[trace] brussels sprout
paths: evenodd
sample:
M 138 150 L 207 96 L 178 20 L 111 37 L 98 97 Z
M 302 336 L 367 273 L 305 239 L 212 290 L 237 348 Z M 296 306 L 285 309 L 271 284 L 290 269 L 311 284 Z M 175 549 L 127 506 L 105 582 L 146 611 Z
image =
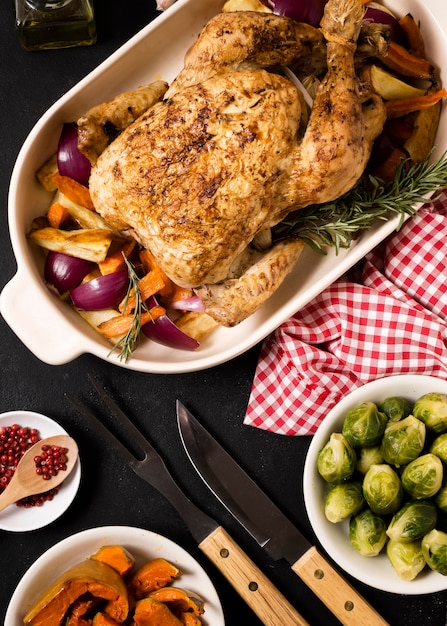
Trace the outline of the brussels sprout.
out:
M 419 573 L 424 569 L 426 562 L 422 552 L 421 542 L 420 540 L 407 543 L 396 542 L 390 539 L 387 544 L 386 549 L 386 553 L 391 564 L 401 579 L 408 581 L 414 580 Z
M 317 468 L 319 473 L 327 482 L 337 484 L 348 481 L 354 471 L 356 463 L 356 453 L 344 436 L 340 433 L 332 433 L 329 440 L 318 454 L 317 461 Z
M 444 464 L 447 464 L 447 433 L 445 433 L 440 435 L 433 441 L 429 451 L 439 457 Z
M 438 491 L 435 497 L 435 502 L 438 507 L 443 513 L 447 513 L 447 485 L 445 485 Z
M 390 397 L 385 399 L 379 406 L 380 411 L 381 411 L 387 415 L 389 421 L 399 421 L 403 419 L 412 413 L 412 404 L 404 398 L 395 396 L 396 397 Z
M 370 557 L 377 556 L 383 548 L 387 540 L 386 529 L 386 525 L 383 519 L 379 516 L 373 513 L 370 509 L 366 509 L 355 516 L 351 518 L 349 528 L 349 536 L 351 543 L 355 549 L 359 551 L 362 556 Z
M 373 512 L 379 515 L 384 515 L 393 514 L 398 511 L 402 504 L 403 498 L 403 491 L 401 482 L 399 477 L 392 467 L 386 464 L 372 465 L 365 475 L 363 483 L 363 492 L 366 502 Z
M 425 561 L 431 569 L 443 575 L 447 575 L 447 533 L 434 529 L 423 537 L 421 546 Z
M 344 420 L 342 428 L 342 433 L 353 447 L 368 447 L 377 445 L 380 441 L 382 436 L 388 419 L 386 415 L 378 410 L 377 406 L 372 402 L 365 402 L 347 413 Z
M 328 520 L 333 523 L 338 523 L 358 513 L 363 507 L 365 503 L 363 495 L 362 484 L 359 482 L 349 482 L 343 484 L 335 485 L 330 489 L 327 495 L 325 505 L 325 515 Z
M 436 507 L 433 503 L 423 500 L 406 502 L 401 509 L 394 515 L 387 529 L 387 534 L 393 541 L 405 543 L 409 543 L 422 537 L 435 527 L 437 520 L 437 511 Z
M 384 460 L 388 463 L 397 467 L 404 465 L 417 458 L 422 451 L 425 443 L 426 432 L 426 428 L 423 422 L 422 422 L 411 415 L 397 422 L 388 422 L 381 443 L 381 450 Z
M 429 429 L 436 433 L 442 433 L 447 431 L 447 395 L 434 392 L 430 392 L 420 397 L 416 402 L 413 408 L 413 415 L 425 423 L 428 429 Z
M 369 448 L 361 448 L 356 450 L 357 456 L 357 462 L 356 469 L 362 474 L 366 474 L 371 465 L 384 463 L 384 460 L 379 446 L 374 446 Z
M 430 453 L 427 453 L 417 458 L 407 465 L 402 473 L 401 480 L 405 490 L 413 499 L 423 499 L 432 497 L 439 491 L 442 485 L 443 475 L 443 468 L 442 463 L 438 457 Z

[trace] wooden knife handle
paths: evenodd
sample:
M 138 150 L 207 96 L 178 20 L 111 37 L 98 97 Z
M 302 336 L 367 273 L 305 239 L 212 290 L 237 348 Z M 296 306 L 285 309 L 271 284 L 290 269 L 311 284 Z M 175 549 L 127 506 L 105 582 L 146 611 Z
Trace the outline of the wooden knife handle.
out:
M 199 544 L 199 548 L 213 563 L 226 578 L 242 598 L 260 619 L 265 626 L 276 626 L 280 625 L 295 626 L 310 626 L 306 620 L 301 616 L 272 583 L 257 567 L 222 527 L 218 528 Z
M 314 546 L 292 565 L 292 569 L 306 584 L 315 594 L 345 626 L 390 626 L 375 610 L 332 566 L 318 551 Z

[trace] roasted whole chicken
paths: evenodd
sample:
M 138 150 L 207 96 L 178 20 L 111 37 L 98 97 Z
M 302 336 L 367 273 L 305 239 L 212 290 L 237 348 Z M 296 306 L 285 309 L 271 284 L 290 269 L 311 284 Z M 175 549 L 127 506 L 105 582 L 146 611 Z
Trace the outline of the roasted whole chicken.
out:
M 304 245 L 297 239 L 282 241 L 262 252 L 255 251 L 251 242 L 299 208 L 336 199 L 355 185 L 365 169 L 374 140 L 380 133 L 386 118 L 382 100 L 356 77 L 354 58 L 363 15 L 362 0 L 328 0 L 320 29 L 272 14 L 251 12 L 221 13 L 210 21 L 185 56 L 184 67 L 160 100 L 146 110 L 108 145 L 93 165 L 89 189 L 96 209 L 114 227 L 127 231 L 152 252 L 167 275 L 177 284 L 192 287 L 204 302 L 206 312 L 224 326 L 234 326 L 249 316 L 273 294 L 296 264 Z M 327 73 L 316 94 L 310 113 L 299 89 L 285 75 L 281 68 L 323 46 L 326 50 Z

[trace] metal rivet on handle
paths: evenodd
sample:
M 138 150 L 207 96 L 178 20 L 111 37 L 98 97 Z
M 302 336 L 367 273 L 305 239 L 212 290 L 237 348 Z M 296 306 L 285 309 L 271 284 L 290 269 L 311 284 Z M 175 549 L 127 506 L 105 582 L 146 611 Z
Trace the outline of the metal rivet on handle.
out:
M 324 577 L 324 571 L 320 569 L 316 569 L 314 572 L 314 577 L 319 580 L 323 579 Z
M 225 548 L 222 548 L 220 551 L 220 556 L 223 558 L 228 558 L 229 554 L 229 550 Z
M 248 587 L 250 591 L 254 592 L 258 590 L 258 584 L 254 581 L 253 581 L 249 583 Z
M 344 607 L 346 611 L 352 611 L 354 608 L 354 603 L 351 601 L 346 601 Z

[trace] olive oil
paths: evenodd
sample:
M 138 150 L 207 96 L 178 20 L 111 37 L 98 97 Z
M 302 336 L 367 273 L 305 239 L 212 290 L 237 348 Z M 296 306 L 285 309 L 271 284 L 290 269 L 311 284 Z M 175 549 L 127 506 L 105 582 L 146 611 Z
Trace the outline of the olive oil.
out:
M 32 51 L 56 48 L 63 48 L 93 45 L 96 41 L 96 26 L 92 0 L 15 0 L 16 8 L 16 27 L 18 31 L 21 45 L 25 50 Z

